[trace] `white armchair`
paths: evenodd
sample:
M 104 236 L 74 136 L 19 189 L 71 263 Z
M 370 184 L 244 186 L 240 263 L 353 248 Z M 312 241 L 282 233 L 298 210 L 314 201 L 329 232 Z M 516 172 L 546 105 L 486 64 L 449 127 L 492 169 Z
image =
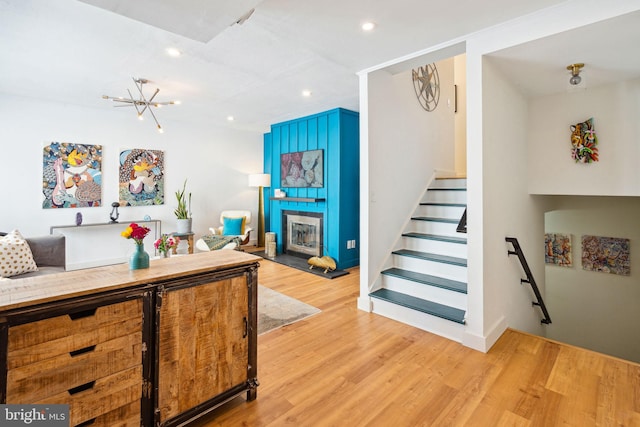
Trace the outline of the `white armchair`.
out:
M 241 240 L 241 244 L 244 245 L 248 243 L 250 238 L 250 233 L 253 229 L 250 227 L 251 219 L 251 211 L 247 210 L 226 210 L 221 212 L 220 217 L 220 226 L 216 227 L 209 227 L 211 234 L 215 235 L 231 237 L 237 237 Z M 224 226 L 225 222 L 225 218 L 230 219 L 245 218 L 244 223 L 244 233 L 240 234 L 233 234 L 225 233 Z M 198 239 L 196 243 L 196 248 L 203 251 L 207 251 L 210 250 L 206 242 L 202 239 Z M 221 249 L 236 249 L 236 244 L 234 243 L 229 243 Z

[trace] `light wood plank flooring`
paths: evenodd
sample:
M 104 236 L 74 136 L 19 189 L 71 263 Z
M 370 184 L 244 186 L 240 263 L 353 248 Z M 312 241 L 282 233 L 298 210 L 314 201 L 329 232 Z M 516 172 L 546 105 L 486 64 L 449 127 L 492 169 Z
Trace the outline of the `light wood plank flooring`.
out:
M 451 341 L 382 317 L 356 310 L 360 270 L 352 269 L 350 274 L 341 278 L 329 280 L 264 260 L 259 270 L 259 280 L 261 284 L 320 308 L 322 313 L 260 336 L 258 350 L 258 377 L 261 383 L 256 401 L 247 403 L 243 396 L 214 411 L 206 419 L 196 422 L 197 426 L 559 426 L 640 426 L 640 365 L 627 362 L 511 330 L 507 331 L 486 355 Z

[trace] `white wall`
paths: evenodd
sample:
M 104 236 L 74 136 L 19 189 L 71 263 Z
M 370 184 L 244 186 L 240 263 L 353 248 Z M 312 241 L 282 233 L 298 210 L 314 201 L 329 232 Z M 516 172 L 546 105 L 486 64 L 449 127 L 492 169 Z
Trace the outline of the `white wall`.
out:
M 148 120 L 139 122 L 132 111 L 121 109 L 94 109 L 66 104 L 0 94 L 0 115 L 2 119 L 2 136 L 3 166 L 0 170 L 0 182 L 4 183 L 3 199 L 0 203 L 0 230 L 19 229 L 25 236 L 48 235 L 50 225 L 74 224 L 76 212 L 82 212 L 84 223 L 108 222 L 112 202 L 118 201 L 118 158 L 120 150 L 126 148 L 145 148 L 163 150 L 165 157 L 165 204 L 161 206 L 120 208 L 120 222 L 141 219 L 146 215 L 163 221 L 163 231 L 175 231 L 175 217 L 172 210 L 176 207 L 174 192 L 182 187 L 184 179 L 188 179 L 188 190 L 193 193 L 193 227 L 197 237 L 207 232 L 210 225 L 217 224 L 220 211 L 228 208 L 257 210 L 257 189 L 248 187 L 247 174 L 262 171 L 263 144 L 261 134 L 212 128 L 205 123 L 199 124 L 171 121 L 170 109 L 163 110 L 158 116 L 166 132 L 160 135 Z M 102 199 L 104 207 L 75 209 L 42 209 L 42 148 L 53 141 L 103 145 L 102 173 L 103 177 Z M 90 242 L 97 246 L 101 242 Z
M 534 98 L 531 102 L 531 118 L 526 134 L 529 140 L 529 191 L 533 194 L 598 195 L 640 195 L 640 169 L 637 162 L 640 157 L 639 137 L 640 133 L 640 79 L 598 87 L 589 87 L 585 90 Z M 588 164 L 577 163 L 571 158 L 570 125 L 585 121 L 594 117 L 594 126 L 598 140 L 599 161 Z
M 484 58 L 482 72 L 482 92 L 492 94 L 483 100 L 482 193 L 481 205 L 476 199 L 469 203 L 468 217 L 475 218 L 476 212 L 481 216 L 482 237 L 478 237 L 476 226 L 468 227 L 469 242 L 475 253 L 469 273 L 468 286 L 469 297 L 468 322 L 470 333 L 488 336 L 499 334 L 508 326 L 531 333 L 541 334 L 543 330 L 540 325 L 541 315 L 539 310 L 531 306 L 532 292 L 528 287 L 521 286 L 520 281 L 524 276 L 517 258 L 508 256 L 506 251 L 513 248 L 505 243 L 505 236 L 518 238 L 540 288 L 544 295 L 544 271 L 539 249 L 543 230 L 543 211 L 540 202 L 527 194 L 526 158 L 527 154 L 526 141 L 520 138 L 528 122 L 527 99 L 502 76 L 489 59 Z M 481 269 L 476 265 L 482 263 Z
M 458 108 L 455 117 L 455 170 L 458 175 L 466 175 L 467 169 L 467 161 L 466 157 L 467 149 L 467 115 L 466 106 L 467 100 L 466 95 L 467 91 L 466 78 L 466 55 L 458 55 L 454 57 L 454 82 L 457 87 L 457 104 Z
M 640 213 L 640 197 L 553 197 L 554 209 L 545 215 L 545 232 L 570 234 L 572 238 L 573 268 L 546 265 L 546 299 L 553 323 L 547 327 L 547 337 L 564 342 L 640 363 L 640 342 L 637 338 L 637 330 L 640 323 L 640 311 L 637 306 L 640 299 L 640 229 L 637 224 Z M 630 239 L 631 255 L 630 275 L 626 276 L 582 270 L 581 235 L 625 238 Z
M 361 176 L 368 178 L 368 197 L 361 206 L 362 215 L 367 217 L 368 244 L 366 251 L 361 252 L 361 258 L 367 256 L 367 269 L 361 274 L 361 296 L 366 296 L 385 263 L 389 260 L 391 250 L 400 236 L 398 230 L 402 230 L 417 206 L 435 169 L 454 170 L 454 146 L 453 59 L 437 62 L 441 92 L 439 106 L 432 112 L 427 112 L 418 104 L 410 70 L 393 75 L 383 70 L 373 72 L 367 75 L 367 103 L 368 117 L 360 122 L 366 129 L 367 140 L 362 139 L 361 144 L 368 152 L 367 163 L 361 163 Z

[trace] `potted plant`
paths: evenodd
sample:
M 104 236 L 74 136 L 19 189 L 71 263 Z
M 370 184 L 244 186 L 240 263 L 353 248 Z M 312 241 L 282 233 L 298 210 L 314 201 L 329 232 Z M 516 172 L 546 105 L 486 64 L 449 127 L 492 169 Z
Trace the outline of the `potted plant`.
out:
M 185 179 L 182 190 L 179 190 L 175 192 L 178 204 L 178 207 L 174 210 L 177 220 L 177 233 L 179 234 L 191 232 L 192 225 L 191 208 L 191 193 L 186 194 L 186 184 L 187 180 Z

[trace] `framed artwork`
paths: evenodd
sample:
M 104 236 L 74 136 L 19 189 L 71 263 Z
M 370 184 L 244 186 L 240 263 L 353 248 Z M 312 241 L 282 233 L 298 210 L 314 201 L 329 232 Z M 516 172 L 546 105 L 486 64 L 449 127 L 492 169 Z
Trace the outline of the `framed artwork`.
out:
M 571 151 L 572 157 L 576 163 L 588 163 L 597 162 L 599 158 L 597 145 L 598 141 L 595 131 L 593 117 L 583 122 L 570 126 L 571 134 L 571 142 L 572 146 Z
M 324 186 L 323 181 L 323 149 L 313 150 L 281 154 L 281 187 L 286 188 L 303 188 L 310 187 L 321 188 Z
M 102 162 L 102 145 L 77 144 L 66 142 L 52 142 L 43 148 L 43 184 L 42 188 L 44 199 L 42 205 L 44 209 L 65 208 L 99 207 L 103 204 L 101 198 L 102 186 L 101 166 Z
M 140 206 L 159 205 L 164 204 L 164 152 L 159 150 L 137 149 L 121 150 L 120 157 L 119 184 L 119 202 L 121 206 Z
M 572 258 L 572 252 L 571 235 L 569 234 L 555 233 L 545 233 L 545 263 L 566 267 L 573 267 Z
M 582 266 L 584 270 L 595 271 L 621 275 L 630 275 L 630 240 L 622 238 L 605 237 L 582 235 Z

